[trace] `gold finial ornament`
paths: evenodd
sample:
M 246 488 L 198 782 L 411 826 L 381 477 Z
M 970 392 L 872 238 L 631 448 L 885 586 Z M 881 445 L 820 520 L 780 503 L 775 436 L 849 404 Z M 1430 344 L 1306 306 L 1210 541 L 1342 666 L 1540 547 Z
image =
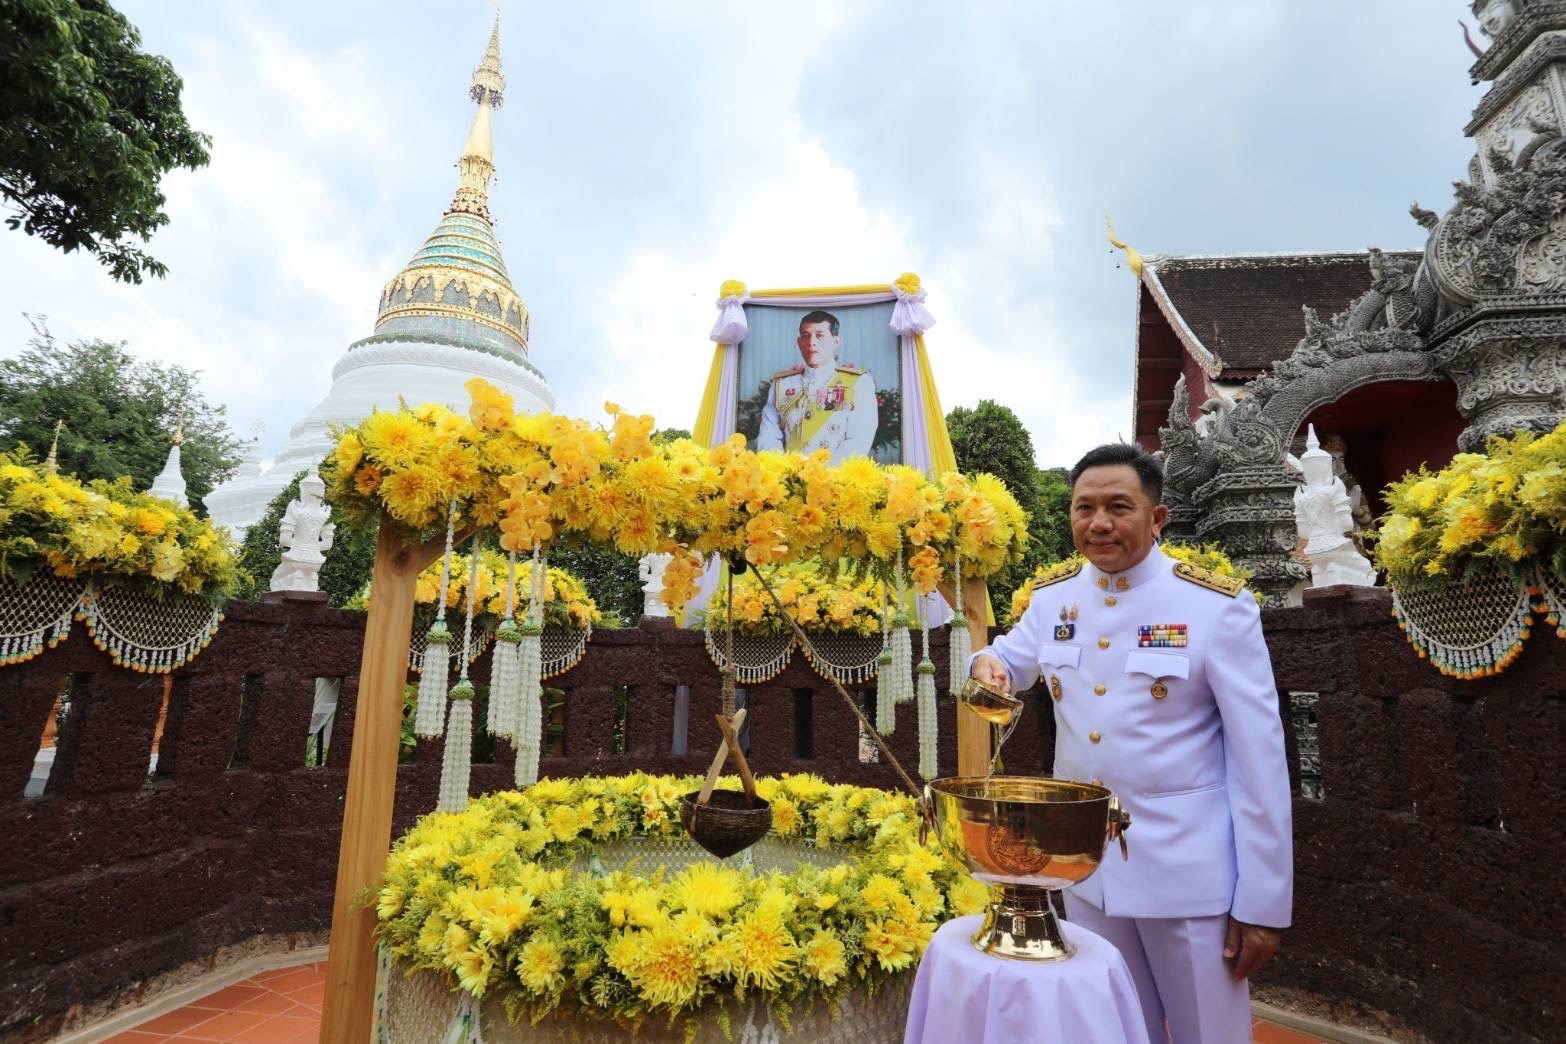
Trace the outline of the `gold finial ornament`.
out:
M 480 63 L 474 70 L 472 83 L 469 93 L 471 98 L 481 105 L 487 102 L 491 106 L 497 108 L 502 105 L 505 83 L 499 50 L 499 33 L 500 15 L 497 3 L 496 16 L 487 48 Z
M 172 444 L 175 446 L 182 446 L 185 439 L 183 427 L 185 418 L 185 414 L 182 409 L 177 417 L 176 429 L 172 438 Z
M 58 448 L 63 425 L 63 419 L 59 419 L 56 425 L 51 448 L 43 464 L 44 471 L 55 474 L 58 470 Z
M 525 303 L 512 285 L 502 258 L 488 206 L 488 188 L 495 171 L 491 125 L 492 110 L 501 103 L 505 84 L 499 48 L 499 11 L 482 59 L 474 71 L 469 94 L 478 107 L 458 160 L 459 184 L 441 221 L 409 263 L 382 290 L 376 333 L 390 336 L 415 334 L 451 337 L 464 325 L 471 335 L 473 323 L 485 329 L 476 332 L 486 351 L 525 363 L 529 331 L 529 315 Z
M 459 186 L 448 213 L 456 212 L 473 214 L 488 220 L 487 199 L 488 184 L 494 173 L 493 148 L 491 126 L 491 111 L 502 103 L 505 83 L 499 50 L 499 10 L 482 60 L 474 70 L 469 96 L 477 103 L 478 109 L 458 163 L 459 171 Z

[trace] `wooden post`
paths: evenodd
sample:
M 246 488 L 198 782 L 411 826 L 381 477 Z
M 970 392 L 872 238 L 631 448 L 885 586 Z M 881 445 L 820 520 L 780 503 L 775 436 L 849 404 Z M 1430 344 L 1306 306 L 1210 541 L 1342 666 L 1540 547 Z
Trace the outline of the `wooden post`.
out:
M 402 717 L 417 575 L 444 551 L 444 539 L 422 545 L 408 542 L 409 533 L 384 521 L 380 527 L 360 672 L 331 927 L 321 1040 L 348 1043 L 370 1041 L 377 960 L 372 936 L 376 921 L 375 902 L 360 902 L 380 881 L 389 849 Z
M 956 734 L 957 738 L 957 771 L 959 776 L 982 776 L 990 774 L 993 756 L 991 726 L 967 707 L 957 700 Z M 963 583 L 963 603 L 972 649 L 976 651 L 988 645 L 987 607 L 989 603 L 984 579 L 977 577 L 965 577 Z M 955 604 L 954 589 L 951 584 L 943 584 L 942 589 L 950 604 Z

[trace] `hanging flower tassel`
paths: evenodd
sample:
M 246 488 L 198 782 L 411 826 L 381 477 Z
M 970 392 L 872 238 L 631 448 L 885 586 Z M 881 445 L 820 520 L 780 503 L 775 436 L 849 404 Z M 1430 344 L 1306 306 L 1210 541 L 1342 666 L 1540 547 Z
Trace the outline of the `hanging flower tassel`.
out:
M 449 724 L 446 735 L 437 812 L 460 812 L 467 808 L 470 777 L 474 686 L 464 678 L 450 692 L 451 706 Z
M 436 609 L 437 616 L 426 637 L 426 644 L 417 696 L 417 711 L 415 721 L 415 736 L 422 738 L 433 738 L 441 735 L 446 714 L 446 687 L 448 675 L 451 637 L 445 618 L 453 549 L 453 536 L 456 505 L 454 500 L 449 508 L 445 550 L 442 562 L 441 578 Z
M 515 743 L 520 718 L 521 684 L 520 644 L 523 632 L 514 619 L 516 576 L 516 560 L 514 550 L 508 557 L 508 576 L 505 604 L 505 617 L 497 629 L 493 656 L 486 727 L 492 736 L 510 738 Z
M 902 558 L 900 551 L 896 568 L 896 586 L 897 608 L 890 640 L 893 659 L 891 666 L 892 679 L 889 685 L 896 703 L 911 701 L 915 695 L 910 622 L 905 609 L 906 593 L 904 583 Z
M 938 774 L 938 726 L 936 701 L 935 666 L 929 655 L 929 638 L 927 622 L 921 613 L 922 657 L 917 666 L 917 699 L 920 775 L 927 780 L 935 778 Z
M 971 639 L 963 606 L 961 561 L 959 557 L 955 564 L 956 593 L 955 598 L 955 613 L 949 628 L 949 691 L 954 694 L 959 693 L 965 685 L 968 677 L 968 661 L 972 655 Z
M 471 659 L 473 615 L 479 558 L 479 537 L 475 534 L 470 555 L 470 572 L 467 589 L 460 678 L 449 694 L 452 702 L 449 725 L 446 734 L 437 812 L 459 812 L 467 808 L 471 766 L 474 687 L 468 677 L 468 665 Z
M 881 625 L 883 645 L 877 659 L 876 716 L 875 728 L 884 736 L 892 734 L 895 729 L 895 689 L 893 681 L 893 655 L 890 637 L 890 614 L 883 584 L 882 589 Z
M 520 628 L 519 652 L 518 723 L 515 731 L 517 754 L 514 783 L 520 788 L 536 783 L 543 736 L 542 675 L 541 635 L 546 568 L 535 545 L 530 577 L 530 596 L 527 622 Z

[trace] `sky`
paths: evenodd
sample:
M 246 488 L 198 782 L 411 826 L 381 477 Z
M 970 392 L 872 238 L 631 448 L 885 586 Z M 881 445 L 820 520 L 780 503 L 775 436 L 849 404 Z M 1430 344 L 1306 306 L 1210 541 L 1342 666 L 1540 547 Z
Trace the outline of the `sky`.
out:
M 1105 237 L 1104 216 L 1144 255 L 1419 248 L 1424 235 L 1406 212 L 1411 201 L 1444 212 L 1473 150 L 1461 131 L 1480 95 L 1457 24 L 1469 4 L 1426 0 L 1225 0 L 951 3 L 801 0 L 785 5 L 721 0 L 552 4 L 506 0 L 500 40 L 508 91 L 494 124 L 497 172 L 490 199 L 510 276 L 532 311 L 531 360 L 545 373 L 563 414 L 599 419 L 606 399 L 672 427 L 691 427 L 709 364 L 717 287 L 734 277 L 754 288 L 884 283 L 909 270 L 921 275 L 937 324 L 926 337 L 943 408 L 996 399 L 1024 419 L 1041 467 L 1067 466 L 1093 444 L 1131 436 L 1136 285 Z M 465 94 L 494 18 L 490 0 L 176 3 L 171 0 L 119 0 L 149 51 L 168 57 L 183 78 L 186 115 L 213 139 L 211 165 L 165 178 L 169 223 L 149 244 L 171 273 L 137 287 L 114 283 L 91 257 L 65 254 L 0 228 L 0 357 L 22 350 L 39 315 L 59 337 L 124 341 L 135 354 L 201 370 L 204 390 L 245 436 L 258 421 L 267 458 L 330 389 L 330 369 L 349 343 L 372 333 L 378 292 L 422 243 L 449 201 L 473 107 Z

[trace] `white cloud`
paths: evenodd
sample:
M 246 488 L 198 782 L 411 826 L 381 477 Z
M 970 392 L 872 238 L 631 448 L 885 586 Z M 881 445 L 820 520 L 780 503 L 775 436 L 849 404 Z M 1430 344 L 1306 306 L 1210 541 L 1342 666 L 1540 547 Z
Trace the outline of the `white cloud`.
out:
M 1368 11 L 1342 0 L 1307 7 L 1197 3 L 1130 14 L 1108 4 L 1061 14 L 1028 4 L 981 8 L 823 0 L 772 7 L 731 3 L 537 7 L 507 18 L 502 34 L 510 91 L 495 131 L 501 177 L 492 193 L 513 278 L 534 311 L 534 355 L 566 411 L 593 417 L 606 397 L 680 427 L 691 424 L 707 369 L 716 286 L 732 276 L 758 287 L 884 281 L 909 268 L 923 276 L 939 323 L 927 340 L 944 407 L 995 397 L 1024 417 L 1043 464 L 1067 463 L 1087 445 L 1129 432 L 1134 319 L 1130 279 L 1108 259 L 1100 221 L 1107 205 L 1139 247 L 1167 251 L 1303 248 L 1408 236 L 1403 204 L 1462 172 L 1467 146 L 1458 132 L 1471 101 L 1460 44 L 1409 0 Z M 414 5 L 280 1 L 266 8 L 125 1 L 149 48 L 175 61 L 192 124 L 215 135 L 212 166 L 165 179 L 172 221 L 150 248 L 173 269 L 167 281 L 120 287 L 90 257 L 67 257 L 17 233 L 0 233 L 0 275 L 12 306 L 0 313 L 0 347 L 15 352 L 28 333 L 19 311 L 46 313 L 60 336 L 128 339 L 136 352 L 204 369 L 210 397 L 228 403 L 236 430 L 264 417 L 269 455 L 328 390 L 330 368 L 350 342 L 371 332 L 377 290 L 416 249 L 449 197 L 452 161 L 471 112 L 461 92 L 488 32 L 488 2 L 460 0 L 434 16 Z M 1422 100 L 1404 135 L 1385 137 L 1374 114 L 1397 110 L 1411 96 Z M 1346 57 L 1336 77 L 1320 74 L 1321 40 Z M 1443 40 L 1454 47 L 1449 71 L 1434 58 Z

